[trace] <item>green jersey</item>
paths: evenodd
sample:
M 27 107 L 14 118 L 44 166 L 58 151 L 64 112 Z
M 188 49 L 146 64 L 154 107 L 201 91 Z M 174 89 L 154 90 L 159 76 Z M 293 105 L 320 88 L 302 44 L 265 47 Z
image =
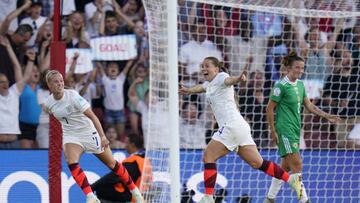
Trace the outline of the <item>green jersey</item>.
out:
M 284 77 L 284 78 L 277 82 L 274 87 L 271 93 L 270 99 L 277 103 L 276 112 L 275 128 L 278 134 L 285 135 L 295 140 L 299 140 L 300 136 L 301 122 L 301 111 L 304 99 L 306 95 L 304 84 L 302 80 L 297 80 L 294 82 L 289 81 L 288 77 Z

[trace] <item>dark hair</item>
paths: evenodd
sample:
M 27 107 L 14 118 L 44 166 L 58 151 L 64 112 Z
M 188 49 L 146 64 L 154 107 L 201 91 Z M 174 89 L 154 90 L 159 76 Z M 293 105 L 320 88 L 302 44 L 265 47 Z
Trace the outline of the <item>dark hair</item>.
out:
M 196 32 L 198 27 L 198 25 L 205 25 L 205 18 L 201 17 L 195 17 L 194 22 L 195 23 L 191 24 L 190 29 L 191 32 Z
M 110 10 L 109 10 L 105 12 L 105 19 L 110 18 L 117 18 L 117 16 L 115 12 Z
M 314 27 L 312 28 L 311 28 L 305 33 L 304 38 L 307 43 L 311 42 L 310 41 L 310 34 L 314 33 L 315 31 L 319 32 L 319 29 Z
M 214 66 L 219 68 L 220 72 L 230 73 L 229 72 L 229 71 L 227 67 L 225 67 L 223 62 L 219 61 L 216 57 L 210 56 L 211 57 L 207 57 L 203 60 L 210 60 L 213 64 Z
M 283 57 L 282 62 L 282 64 L 286 67 L 290 67 L 288 66 L 294 65 L 292 64 L 296 61 L 300 61 L 304 62 L 304 59 L 302 57 L 298 56 L 296 52 L 295 51 L 291 51 L 287 56 Z
M 32 3 L 31 7 L 41 7 L 42 9 L 43 5 L 41 2 L 35 2 L 33 3 Z
M 18 34 L 22 36 L 26 34 L 27 32 L 31 32 L 29 33 L 33 34 L 33 28 L 28 24 L 22 24 L 20 25 L 19 25 L 15 32 L 15 34 Z
M 120 66 L 118 62 L 119 61 L 107 61 L 106 63 L 106 67 L 107 67 L 111 64 L 116 64 L 119 69 L 120 67 Z
M 138 135 L 138 134 L 131 133 L 128 137 L 129 137 L 129 143 L 134 144 L 136 148 L 140 149 L 144 148 L 144 144 L 143 137 Z

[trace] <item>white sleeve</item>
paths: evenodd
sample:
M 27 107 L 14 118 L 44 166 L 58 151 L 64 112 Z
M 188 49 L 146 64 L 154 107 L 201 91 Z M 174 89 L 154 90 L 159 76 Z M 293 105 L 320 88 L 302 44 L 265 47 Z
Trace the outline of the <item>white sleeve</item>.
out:
M 126 80 L 126 76 L 123 71 L 119 74 L 119 75 L 117 79 L 121 81 L 125 81 Z
M 43 104 L 45 108 L 46 109 L 44 109 L 46 113 L 51 114 L 52 113 L 49 107 L 49 105 L 50 101 L 49 101 L 52 96 L 51 94 L 50 96 L 49 96 L 44 100 Z
M 227 73 L 223 72 L 219 72 L 221 73 L 218 73 L 218 75 L 216 79 L 216 85 L 220 86 L 224 86 L 225 85 L 224 82 L 226 78 L 230 77 Z
M 83 112 L 87 109 L 90 108 L 90 104 L 85 100 L 87 99 L 85 99 L 79 95 L 79 93 L 74 90 L 71 90 L 71 97 L 70 97 L 72 101 L 72 103 L 76 109 L 77 109 L 81 112 Z
M 17 96 L 20 96 L 22 92 L 20 92 L 16 83 L 12 85 L 9 90 L 10 91 L 14 92 Z M 25 90 L 25 85 L 24 88 Z
M 40 89 L 37 91 L 37 100 L 39 105 L 43 104 L 45 102 L 45 98 L 46 98 L 44 95 L 43 91 Z
M 206 81 L 202 84 L 202 87 L 206 90 L 207 87 L 209 83 L 210 82 Z

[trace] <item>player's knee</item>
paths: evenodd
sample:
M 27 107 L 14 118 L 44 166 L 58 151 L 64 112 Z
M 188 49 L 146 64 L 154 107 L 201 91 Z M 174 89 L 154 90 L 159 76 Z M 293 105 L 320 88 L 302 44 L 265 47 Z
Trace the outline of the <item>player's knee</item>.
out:
M 292 172 L 297 173 L 302 171 L 302 161 L 300 160 L 296 160 L 298 161 L 293 161 L 291 169 L 292 167 Z
M 202 159 L 203 163 L 213 163 L 217 160 L 213 160 L 215 159 L 209 155 L 209 154 L 205 152 L 203 155 Z
M 261 167 L 262 163 L 257 161 L 251 161 L 247 163 L 254 169 L 259 169 Z
M 105 164 L 108 166 L 108 168 L 113 169 L 115 168 L 117 162 L 114 160 L 115 161 L 110 161 Z
M 74 164 L 74 163 L 78 163 L 80 161 L 78 159 L 71 157 L 66 157 L 65 155 L 65 160 L 68 166 L 69 165 Z

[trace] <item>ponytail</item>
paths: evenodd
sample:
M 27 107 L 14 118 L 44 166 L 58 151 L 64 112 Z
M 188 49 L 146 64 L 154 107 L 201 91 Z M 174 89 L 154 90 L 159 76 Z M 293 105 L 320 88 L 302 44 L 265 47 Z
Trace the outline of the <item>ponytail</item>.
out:
M 285 67 L 289 67 L 296 61 L 300 61 L 304 62 L 304 59 L 302 57 L 298 56 L 296 52 L 295 51 L 291 51 L 287 56 L 283 57 L 282 62 L 282 63 Z

